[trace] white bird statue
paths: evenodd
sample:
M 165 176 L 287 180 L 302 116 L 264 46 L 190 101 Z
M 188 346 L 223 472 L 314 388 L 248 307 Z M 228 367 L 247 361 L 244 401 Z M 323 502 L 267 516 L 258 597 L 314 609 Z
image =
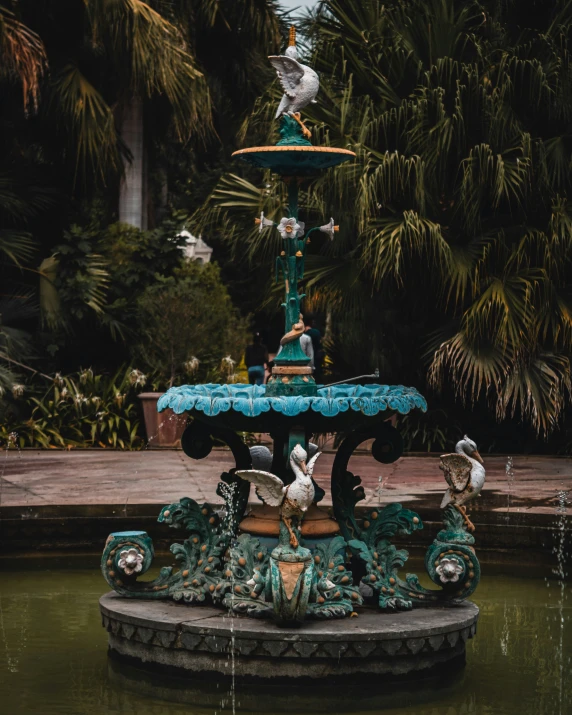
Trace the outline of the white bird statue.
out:
M 441 456 L 439 466 L 442 471 L 449 486 L 443 498 L 441 505 L 442 509 L 449 505 L 454 506 L 463 516 L 464 521 L 470 532 L 475 530 L 474 524 L 470 520 L 466 512 L 465 504 L 479 495 L 485 482 L 485 471 L 482 458 L 479 453 L 475 442 L 466 436 L 456 444 L 455 453 L 446 454 Z
M 315 492 L 312 477 L 314 465 L 321 453 L 317 452 L 306 464 L 307 453 L 300 444 L 296 444 L 290 455 L 290 464 L 295 476 L 295 481 L 287 485 L 278 477 L 269 472 L 254 469 L 248 470 L 239 470 L 235 473 L 243 479 L 255 484 L 257 496 L 267 505 L 280 507 L 280 517 L 284 523 L 290 535 L 290 544 L 293 548 L 297 548 L 299 544 L 298 539 L 292 528 L 291 520 L 295 515 L 300 521 L 314 500 Z
M 289 45 L 284 55 L 268 57 L 276 71 L 284 93 L 276 114 L 276 119 L 285 114 L 292 116 L 301 126 L 304 134 L 308 139 L 312 133 L 306 128 L 300 118 L 300 110 L 312 103 L 316 103 L 315 98 L 319 90 L 319 78 L 316 72 L 311 68 L 298 62 L 296 46 L 296 31 L 294 25 L 290 29 Z

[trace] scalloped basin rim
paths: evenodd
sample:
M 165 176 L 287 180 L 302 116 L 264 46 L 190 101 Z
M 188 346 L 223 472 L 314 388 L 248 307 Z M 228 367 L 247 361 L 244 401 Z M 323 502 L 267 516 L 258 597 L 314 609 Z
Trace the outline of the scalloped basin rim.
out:
M 329 387 L 319 386 L 317 396 L 295 396 L 265 397 L 266 386 L 236 384 L 230 385 L 212 384 L 188 385 L 170 388 L 159 400 L 157 404 L 158 412 L 170 407 L 177 415 L 186 412 L 201 412 L 207 417 L 215 417 L 221 413 L 234 412 L 251 418 L 258 417 L 264 413 L 277 413 L 286 417 L 295 417 L 304 413 L 313 412 L 328 418 L 350 411 L 360 414 L 365 417 L 372 417 L 384 412 L 407 414 L 413 409 L 419 409 L 425 413 L 427 406 L 426 399 L 414 388 L 401 386 L 373 385 L 341 385 Z

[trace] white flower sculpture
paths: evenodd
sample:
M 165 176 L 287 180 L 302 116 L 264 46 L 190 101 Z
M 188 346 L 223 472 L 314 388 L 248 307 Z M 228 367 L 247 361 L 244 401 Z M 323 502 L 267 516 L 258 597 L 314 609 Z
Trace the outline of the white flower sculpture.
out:
M 259 219 L 255 219 L 255 223 L 258 225 L 259 231 L 260 232 L 261 232 L 266 228 L 270 227 L 274 225 L 274 223 L 272 220 L 268 219 L 264 216 L 264 212 L 261 212 L 260 217 Z
M 326 233 L 329 237 L 333 241 L 335 232 L 339 231 L 339 226 L 335 224 L 334 220 L 335 219 L 331 218 L 328 224 L 323 225 L 319 229 L 321 232 Z
M 295 238 L 303 235 L 305 224 L 296 220 L 295 218 L 287 218 L 283 217 L 277 227 L 283 239 L 290 238 Z
M 436 569 L 436 571 L 442 583 L 447 583 L 449 582 L 454 583 L 458 581 L 464 569 L 457 559 L 451 558 L 443 558 L 440 562 Z
M 142 571 L 144 556 L 136 548 L 129 548 L 131 549 L 120 551 L 120 558 L 117 565 L 123 570 L 125 574 L 129 576 Z

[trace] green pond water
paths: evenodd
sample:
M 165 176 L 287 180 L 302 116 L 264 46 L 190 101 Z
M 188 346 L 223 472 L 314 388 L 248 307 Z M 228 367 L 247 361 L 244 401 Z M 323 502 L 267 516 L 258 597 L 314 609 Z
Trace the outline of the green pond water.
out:
M 483 579 L 473 599 L 482 609 L 476 638 L 468 643 L 466 669 L 455 673 L 443 672 L 439 678 L 391 688 L 373 683 L 370 689 L 353 689 L 351 681 L 340 683 L 335 693 L 327 689 L 301 689 L 293 685 L 280 691 L 237 684 L 233 693 L 227 683 L 194 683 L 152 676 L 107 658 L 107 635 L 101 626 L 97 598 L 109 589 L 90 558 L 88 568 L 66 568 L 48 558 L 40 564 L 23 559 L 3 565 L 0 571 L 0 712 L 5 714 L 76 715 L 122 713 L 139 715 L 248 712 L 333 713 L 339 712 L 432 715 L 514 714 L 565 715 L 572 712 L 572 600 L 569 586 L 552 579 L 536 578 L 524 579 L 498 573 L 498 568 L 485 568 Z

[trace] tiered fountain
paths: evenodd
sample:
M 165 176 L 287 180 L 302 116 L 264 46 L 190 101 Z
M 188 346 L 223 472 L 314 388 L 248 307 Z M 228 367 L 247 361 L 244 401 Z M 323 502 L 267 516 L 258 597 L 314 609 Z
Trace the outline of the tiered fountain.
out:
M 232 655 L 235 677 L 323 679 L 341 674 L 401 676 L 464 660 L 465 643 L 475 632 L 479 609 L 467 600 L 479 582 L 479 566 L 463 512 L 449 505 L 443 510 L 445 527 L 428 549 L 424 565 L 438 589 L 424 589 L 415 575 L 398 576 L 409 554 L 392 543 L 393 536 L 405 536 L 424 527 L 418 515 L 396 503 L 371 510 L 359 519 L 354 508 L 365 495 L 359 479 L 346 469 L 353 451 L 366 440 L 373 440 L 372 457 L 383 464 L 395 461 L 402 454 L 402 439 L 388 421 L 394 414 L 426 409 L 425 399 L 413 388 L 375 384 L 316 386 L 308 359 L 299 344 L 303 329 L 300 286 L 309 234 L 316 229 L 335 237 L 334 221 L 309 231 L 298 217 L 298 190 L 304 179 L 354 158 L 353 151 L 312 145 L 299 113 L 318 93 L 318 79 L 313 70 L 297 62 L 294 32 L 284 56 L 270 58 L 286 91 L 279 110 L 281 138 L 277 145 L 244 149 L 234 154 L 256 167 L 270 168 L 288 184 L 288 213 L 277 225 L 262 215 L 258 221 L 261 230 L 278 228 L 284 244 L 276 263 L 285 285 L 285 334 L 267 386 L 205 384 L 172 388 L 159 400 L 158 410 L 168 408 L 192 418 L 182 438 L 182 449 L 192 460 L 208 457 L 215 439 L 229 445 L 237 466 L 222 475 L 217 492 L 226 504 L 222 513 L 186 497 L 163 508 L 158 521 L 187 531 L 187 539 L 170 547 L 178 567 L 162 569 L 156 580 L 139 581 L 153 561 L 153 544 L 146 532 L 111 533 L 102 556 L 102 572 L 114 592 L 101 598 L 101 611 L 113 652 L 152 667 L 165 666 L 182 672 L 228 674 L 228 653 Z M 310 440 L 315 433 L 344 433 L 331 470 L 332 517 L 318 505 L 325 492 L 311 479 L 317 450 Z M 274 450 L 249 449 L 236 432 L 270 433 Z M 253 507 L 247 516 L 251 481 L 265 506 Z

